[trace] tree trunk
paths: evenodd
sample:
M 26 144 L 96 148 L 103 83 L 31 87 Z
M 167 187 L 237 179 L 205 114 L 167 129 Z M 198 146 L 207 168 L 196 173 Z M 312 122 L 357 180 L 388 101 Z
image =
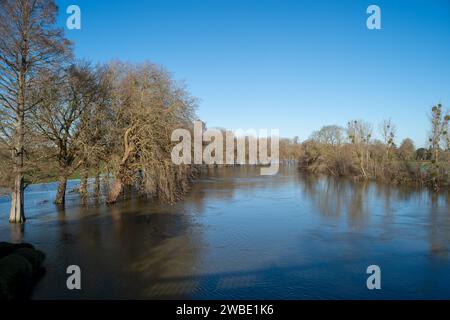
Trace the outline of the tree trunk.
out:
M 67 176 L 64 174 L 62 174 L 59 179 L 58 189 L 55 201 L 54 203 L 58 205 L 64 206 L 65 204 L 65 196 L 67 184 Z
M 9 223 L 24 223 L 26 219 L 24 213 L 24 190 L 23 173 L 16 173 L 13 189 L 11 195 L 12 200 L 10 214 Z M 19 168 L 14 171 L 20 170 Z
M 106 174 L 103 179 L 104 183 L 105 192 L 108 192 L 109 194 L 110 188 L 110 179 L 111 177 L 110 168 L 107 164 L 106 169 Z
M 24 223 L 26 219 L 24 213 L 24 176 L 23 172 L 24 166 L 24 143 L 25 109 L 25 72 L 21 70 L 19 78 L 19 100 L 17 114 L 17 122 L 15 127 L 14 140 L 14 148 L 12 153 L 14 165 L 14 185 L 11 196 L 12 199 L 9 222 L 12 223 Z
M 94 193 L 96 198 L 98 199 L 100 197 L 101 193 L 101 183 L 100 174 L 100 170 L 101 169 L 97 168 L 95 178 L 95 184 Z
M 117 177 L 114 182 L 113 186 L 108 196 L 107 202 L 108 204 L 112 204 L 116 203 L 118 198 L 122 192 L 123 188 L 123 183 L 121 178 L 119 177 Z
M 357 151 L 358 160 L 359 160 L 360 169 L 362 174 L 365 179 L 367 178 L 367 174 L 365 169 L 364 166 L 364 151 L 360 151 L 360 152 Z
M 88 180 L 88 170 L 85 168 L 84 168 L 81 176 L 79 192 L 82 199 L 85 200 L 87 197 L 88 192 L 87 188 Z
M 112 204 L 116 203 L 118 198 L 122 192 L 124 187 L 123 178 L 125 174 L 127 168 L 127 164 L 134 151 L 134 146 L 129 143 L 129 136 L 135 127 L 134 125 L 126 130 L 124 137 L 124 147 L 125 147 L 123 156 L 119 167 L 118 174 L 117 174 L 112 188 L 109 193 L 107 200 L 107 204 Z

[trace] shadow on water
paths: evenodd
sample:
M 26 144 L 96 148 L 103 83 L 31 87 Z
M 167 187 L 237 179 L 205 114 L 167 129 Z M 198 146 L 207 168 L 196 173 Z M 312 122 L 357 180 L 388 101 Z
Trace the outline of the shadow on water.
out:
M 27 190 L 26 208 L 29 219 L 24 226 L 9 225 L 6 218 L 0 220 L 0 241 L 30 241 L 47 254 L 46 266 L 47 272 L 34 291 L 33 299 L 107 298 L 172 299 L 176 298 L 199 299 L 271 299 L 406 298 L 450 298 L 450 193 L 436 193 L 425 190 L 384 185 L 379 183 L 357 183 L 350 180 L 302 174 L 293 167 L 282 167 L 276 176 L 259 176 L 259 168 L 242 166 L 233 168 L 211 168 L 205 171 L 185 199 L 174 205 L 165 205 L 139 199 L 129 199 L 110 207 L 99 204 L 81 206 L 77 194 L 69 193 L 66 210 L 60 210 L 51 203 L 55 190 L 55 185 L 36 185 Z M 366 267 L 373 263 L 382 268 L 382 291 L 373 292 L 366 289 Z M 80 266 L 82 273 L 82 291 L 71 291 L 66 288 L 66 268 L 73 264 Z M 4 217 L 9 208 L 7 199 L 1 198 L 0 211 Z M 70 189 L 76 187 L 78 181 L 71 181 Z

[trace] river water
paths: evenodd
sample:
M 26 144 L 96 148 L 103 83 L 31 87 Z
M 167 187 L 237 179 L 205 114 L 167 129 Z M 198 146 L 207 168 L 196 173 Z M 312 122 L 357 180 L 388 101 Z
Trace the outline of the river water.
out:
M 55 184 L 29 186 L 26 196 L 26 211 L 28 219 L 24 226 L 10 225 L 7 221 L 9 202 L 7 197 L 0 198 L 0 241 L 28 241 L 46 253 L 46 273 L 33 290 L 32 299 L 110 298 L 165 299 L 185 298 L 190 299 L 405 299 L 413 298 L 434 299 L 450 299 L 450 194 L 390 186 L 376 183 L 357 183 L 350 180 L 300 174 L 294 167 L 282 167 L 277 176 L 260 176 L 257 167 L 210 168 L 195 184 L 185 199 L 171 206 L 137 199 L 126 200 L 112 207 L 91 203 L 88 207 L 79 205 L 77 193 L 69 193 L 66 211 L 59 211 L 52 203 L 56 188 Z M 70 291 L 66 286 L 66 267 L 77 264 L 81 269 L 82 289 Z M 378 265 L 381 270 L 381 290 L 367 290 L 368 265 Z M 71 181 L 68 190 L 74 188 L 78 181 Z

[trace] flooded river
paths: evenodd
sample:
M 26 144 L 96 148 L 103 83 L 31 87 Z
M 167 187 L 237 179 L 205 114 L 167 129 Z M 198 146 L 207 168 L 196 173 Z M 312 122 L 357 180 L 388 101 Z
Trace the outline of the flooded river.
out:
M 135 199 L 123 201 L 113 207 L 91 204 L 87 208 L 79 205 L 77 193 L 69 193 L 66 211 L 58 211 L 52 203 L 56 188 L 55 184 L 35 185 L 28 187 L 26 197 L 26 212 L 28 219 L 24 226 L 8 225 L 9 199 L 0 197 L 0 241 L 24 241 L 32 243 L 46 253 L 46 273 L 35 288 L 32 299 L 110 298 L 167 299 L 179 298 L 198 299 L 367 299 L 450 298 L 450 193 L 437 194 L 426 190 L 414 190 L 374 183 L 356 183 L 346 179 L 308 176 L 300 173 L 293 167 L 283 167 L 277 176 L 259 176 L 259 170 L 250 167 L 211 169 L 198 180 L 183 201 L 171 206 Z M 79 265 L 82 275 L 82 290 L 69 291 L 66 286 L 66 268 L 70 265 Z M 366 268 L 374 264 L 381 268 L 381 290 L 368 290 Z M 69 190 L 76 186 L 77 181 L 71 181 Z

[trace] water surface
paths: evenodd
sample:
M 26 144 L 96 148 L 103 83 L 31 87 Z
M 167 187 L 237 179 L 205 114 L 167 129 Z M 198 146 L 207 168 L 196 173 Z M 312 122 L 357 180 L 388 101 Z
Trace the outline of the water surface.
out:
M 425 190 L 414 190 L 374 183 L 357 183 L 344 179 L 303 175 L 293 167 L 283 167 L 275 177 L 259 176 L 259 170 L 249 167 L 211 169 L 198 180 L 183 201 L 171 206 L 135 199 L 126 200 L 113 207 L 91 204 L 87 208 L 80 205 L 76 193 L 69 193 L 66 211 L 59 210 L 51 203 L 56 188 L 55 184 L 35 185 L 28 188 L 26 198 L 27 223 L 23 226 L 9 225 L 7 221 L 9 203 L 6 197 L 0 198 L 0 241 L 28 241 L 46 253 L 46 273 L 33 292 L 34 299 L 110 298 L 167 299 L 179 298 L 198 299 L 367 299 L 406 299 L 413 298 L 436 299 L 450 298 L 450 197 L 448 192 L 438 194 Z M 82 291 L 69 291 L 66 287 L 66 267 L 73 264 L 80 266 L 82 273 Z M 382 276 L 382 290 L 371 291 L 366 288 L 366 267 L 373 264 L 380 265 Z M 71 181 L 68 189 L 75 187 L 78 181 Z

